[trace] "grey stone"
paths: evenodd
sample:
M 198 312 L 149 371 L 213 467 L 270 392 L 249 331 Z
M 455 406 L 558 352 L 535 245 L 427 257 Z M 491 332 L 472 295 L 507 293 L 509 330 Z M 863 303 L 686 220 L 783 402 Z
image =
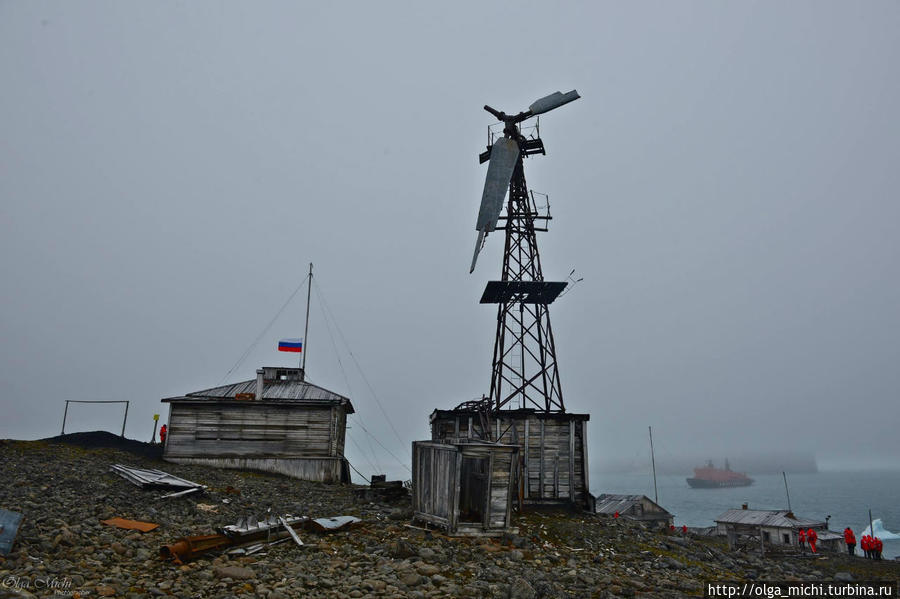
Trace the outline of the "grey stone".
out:
M 252 579 L 256 577 L 256 573 L 251 568 L 237 566 L 216 567 L 214 572 L 217 578 L 229 578 L 237 580 L 248 579 Z
M 534 587 L 527 581 L 521 578 L 516 578 L 509 584 L 507 599 L 534 599 L 537 597 L 537 593 Z

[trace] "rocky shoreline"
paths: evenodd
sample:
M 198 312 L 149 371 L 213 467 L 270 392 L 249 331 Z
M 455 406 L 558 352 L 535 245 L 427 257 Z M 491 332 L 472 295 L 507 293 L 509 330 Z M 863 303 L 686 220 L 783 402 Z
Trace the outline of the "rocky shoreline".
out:
M 0 441 L 0 465 L 4 474 L 0 507 L 26 514 L 11 554 L 0 560 L 0 597 L 62 596 L 173 597 L 221 598 L 242 596 L 275 599 L 294 597 L 496 597 L 522 599 L 561 597 L 660 597 L 703 596 L 706 582 L 765 581 L 899 580 L 900 562 L 874 562 L 831 553 L 817 557 L 773 553 L 768 557 L 728 551 L 722 539 L 655 532 L 638 523 L 591 514 L 541 510 L 527 512 L 518 518 L 519 534 L 492 540 L 451 538 L 410 527 L 410 503 L 358 503 L 352 487 L 305 482 L 274 475 L 168 464 L 139 448 L 96 448 L 43 441 Z M 263 515 L 270 507 L 273 513 L 324 517 L 350 514 L 363 520 L 357 528 L 325 534 L 302 533 L 305 548 L 287 541 L 251 557 L 213 553 L 180 565 L 159 558 L 159 547 L 183 536 L 208 534 L 247 515 Z M 113 463 L 159 469 L 209 486 L 205 493 L 163 500 L 158 491 L 143 490 L 108 471 Z M 116 516 L 160 524 L 156 530 L 143 533 L 106 526 L 99 521 Z

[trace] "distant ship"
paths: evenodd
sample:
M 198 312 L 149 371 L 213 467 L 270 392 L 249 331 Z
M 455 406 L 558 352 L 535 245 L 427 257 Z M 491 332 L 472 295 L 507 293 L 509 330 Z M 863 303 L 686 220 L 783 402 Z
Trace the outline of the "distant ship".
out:
M 688 484 L 693 488 L 714 488 L 748 486 L 755 482 L 745 474 L 732 471 L 726 458 L 724 469 L 716 468 L 710 459 L 705 467 L 694 468 L 694 477 L 686 479 Z

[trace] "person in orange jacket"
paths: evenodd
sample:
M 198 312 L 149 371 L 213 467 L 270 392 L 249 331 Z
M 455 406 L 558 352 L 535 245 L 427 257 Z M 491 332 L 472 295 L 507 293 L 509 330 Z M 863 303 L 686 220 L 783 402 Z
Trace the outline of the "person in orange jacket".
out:
M 798 544 L 802 552 L 805 548 L 806 536 L 806 534 L 805 530 L 801 529 L 798 532 Z
M 848 552 L 849 555 L 854 556 L 855 554 L 856 539 L 854 533 L 850 527 L 846 527 L 844 531 L 844 539 L 847 546 Z
M 807 532 L 807 539 L 812 553 L 817 553 L 816 546 L 817 538 L 817 534 L 814 529 L 810 528 Z
M 864 552 L 864 556 L 867 560 L 871 558 L 871 537 L 868 535 L 864 535 L 861 540 L 861 548 Z
M 882 560 L 882 554 L 883 544 L 880 538 L 874 537 L 873 541 L 874 547 L 874 559 L 878 560 Z
M 159 430 L 160 442 L 163 446 L 165 444 L 165 440 L 167 435 L 167 428 L 166 424 L 163 424 Z

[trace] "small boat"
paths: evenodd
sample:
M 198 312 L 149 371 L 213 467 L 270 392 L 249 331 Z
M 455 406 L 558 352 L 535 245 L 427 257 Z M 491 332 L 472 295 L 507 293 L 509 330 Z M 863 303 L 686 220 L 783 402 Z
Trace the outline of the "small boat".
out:
M 744 473 L 735 472 L 731 470 L 728 460 L 726 458 L 724 469 L 716 468 L 711 460 L 703 467 L 694 468 L 694 477 L 686 479 L 688 484 L 693 488 L 709 488 L 738 487 L 751 485 L 754 481 Z

